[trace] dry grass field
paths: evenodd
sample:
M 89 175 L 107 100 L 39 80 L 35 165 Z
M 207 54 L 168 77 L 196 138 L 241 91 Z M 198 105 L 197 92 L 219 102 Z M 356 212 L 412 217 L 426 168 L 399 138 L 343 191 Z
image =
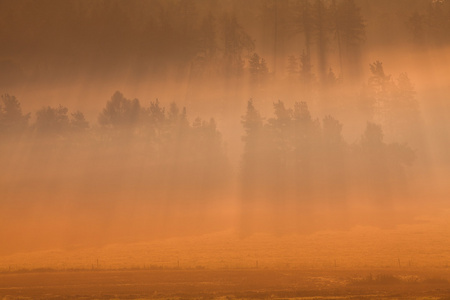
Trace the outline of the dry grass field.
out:
M 412 223 L 382 229 L 368 226 L 356 226 L 349 230 L 320 231 L 308 234 L 287 234 L 278 236 L 269 234 L 254 234 L 243 238 L 231 230 L 217 233 L 188 237 L 182 237 L 136 243 L 124 243 L 90 247 L 78 247 L 5 255 L 0 257 L 0 299 L 234 299 L 450 299 L 450 238 L 447 213 L 443 213 L 432 220 L 424 218 Z
M 448 299 L 450 292 L 450 284 L 448 280 L 448 272 L 433 270 L 360 270 L 354 269 L 318 270 L 269 270 L 255 269 L 211 270 L 206 269 L 198 270 L 117 270 L 73 271 L 15 273 L 5 273 L 0 275 L 0 295 L 5 299 L 184 299 L 188 298 L 203 299 Z

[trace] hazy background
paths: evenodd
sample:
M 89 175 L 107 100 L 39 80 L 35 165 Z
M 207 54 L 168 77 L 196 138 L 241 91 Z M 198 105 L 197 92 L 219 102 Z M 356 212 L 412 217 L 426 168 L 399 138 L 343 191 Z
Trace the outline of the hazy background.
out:
M 184 238 L 227 231 L 244 240 L 260 232 L 283 236 L 293 234 L 303 236 L 330 229 L 351 230 L 358 226 L 389 228 L 433 219 L 437 212 L 448 208 L 449 132 L 450 0 L 376 1 L 225 0 L 221 1 L 68 0 L 64 1 L 1 0 L 0 8 L 0 138 L 0 254 L 59 248 L 102 246 L 176 237 Z

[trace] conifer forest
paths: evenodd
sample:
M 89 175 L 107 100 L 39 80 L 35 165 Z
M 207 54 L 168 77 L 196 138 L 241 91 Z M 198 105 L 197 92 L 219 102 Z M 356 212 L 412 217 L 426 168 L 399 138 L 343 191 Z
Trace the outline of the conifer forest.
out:
M 276 298 L 289 299 L 445 299 L 450 296 L 449 253 L 450 173 L 450 0 L 0 0 L 0 296 L 4 299 L 183 299 L 187 298 L 222 299 Z

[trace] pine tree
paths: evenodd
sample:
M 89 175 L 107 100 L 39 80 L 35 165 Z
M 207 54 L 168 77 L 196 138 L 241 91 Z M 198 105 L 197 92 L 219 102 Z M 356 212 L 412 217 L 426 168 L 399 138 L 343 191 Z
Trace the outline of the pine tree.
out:
M 118 129 L 131 129 L 137 125 L 140 120 L 141 114 L 142 113 L 140 104 L 138 99 L 129 100 L 124 97 L 123 94 L 117 91 L 106 104 L 106 106 L 103 110 L 98 119 L 100 125 L 112 127 Z
M 79 111 L 74 112 L 76 113 L 71 113 L 70 124 L 71 129 L 74 131 L 79 133 L 82 132 L 86 131 L 89 127 L 89 123 L 87 122 L 83 113 Z
M 314 39 L 316 46 L 317 50 L 318 66 L 318 75 L 321 83 L 325 83 L 326 79 L 328 64 L 327 60 L 329 39 L 328 36 L 330 26 L 329 21 L 329 12 L 323 0 L 315 0 L 315 1 L 312 7 L 313 19 Z
M 348 79 L 353 80 L 360 78 L 361 72 L 361 46 L 365 39 L 365 24 L 360 12 L 360 8 L 355 4 L 354 0 L 342 0 L 333 11 L 334 15 L 334 29 L 336 38 L 338 42 L 339 52 L 340 57 L 342 57 L 341 72 L 345 74 Z M 333 2 L 333 6 L 335 6 L 335 2 Z
M 268 74 L 268 70 L 267 65 L 264 59 L 260 57 L 257 53 L 255 53 L 250 57 L 249 62 L 249 68 L 251 84 L 255 87 L 262 87 L 265 85 L 267 76 Z
M 0 134 L 14 134 L 22 132 L 26 129 L 28 125 L 28 121 L 30 117 L 30 114 L 23 115 L 20 104 L 16 98 L 17 97 L 7 94 L 2 95 L 2 104 L 0 104 Z
M 243 116 L 241 122 L 244 128 L 246 134 L 243 138 L 243 140 L 246 144 L 245 145 L 246 152 L 251 152 L 255 151 L 254 146 L 257 143 L 261 136 L 263 127 L 263 120 L 259 113 L 255 108 L 252 100 L 249 100 L 247 104 L 247 110 L 245 116 Z
M 310 57 L 311 55 L 311 48 L 313 40 L 314 23 L 312 15 L 312 7 L 309 0 L 300 0 L 295 2 L 295 6 L 293 8 L 294 12 L 293 13 L 293 24 L 294 28 L 293 29 L 295 33 L 302 33 L 303 35 L 306 52 L 306 55 Z
M 44 107 L 36 112 L 36 120 L 34 126 L 38 134 L 56 137 L 64 137 L 67 133 L 70 127 L 70 123 L 68 115 L 68 108 L 60 105 L 55 108 L 49 107 L 51 106 Z
M 288 76 L 291 80 L 297 77 L 299 72 L 299 66 L 297 58 L 293 55 L 292 55 L 288 57 L 288 67 L 287 65 Z
M 300 62 L 299 66 L 300 68 L 299 73 L 301 82 L 303 83 L 304 87 L 308 89 L 314 81 L 315 77 L 312 71 L 312 69 L 311 58 L 304 50 L 300 57 Z
M 244 65 L 243 55 L 245 50 L 249 53 L 254 50 L 254 42 L 250 36 L 237 21 L 237 17 L 233 14 L 225 14 L 222 19 L 222 30 L 221 34 L 223 46 L 223 56 L 222 58 L 223 68 L 225 76 L 241 76 Z

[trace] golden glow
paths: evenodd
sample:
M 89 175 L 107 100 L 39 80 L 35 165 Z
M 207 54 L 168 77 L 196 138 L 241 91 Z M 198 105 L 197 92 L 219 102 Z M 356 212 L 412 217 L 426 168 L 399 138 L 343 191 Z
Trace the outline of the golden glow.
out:
M 305 276 L 301 291 L 314 287 L 314 278 L 328 278 L 331 285 L 355 293 L 359 285 L 370 291 L 384 280 L 392 285 L 421 282 L 416 291 L 429 289 L 427 284 L 447 284 L 448 276 L 438 268 L 448 267 L 448 211 L 450 80 L 450 1 L 386 1 L 341 0 L 279 1 L 121 0 L 66 1 L 0 0 L 0 169 L 0 296 L 18 296 L 7 290 L 18 283 L 10 275 L 32 276 L 28 271 L 98 270 L 108 275 L 128 269 L 157 283 L 151 272 L 173 271 L 170 283 L 191 275 L 197 288 L 204 273 L 213 276 L 218 290 L 227 291 L 222 282 L 237 284 L 232 278 L 253 278 L 236 294 L 238 298 L 265 286 L 276 270 L 290 270 L 285 279 L 267 288 L 265 292 L 296 288 L 292 280 Z M 202 292 L 179 289 L 190 298 Z M 221 282 L 224 269 L 232 272 Z M 125 289 L 116 294 L 125 297 L 129 291 Z M 60 295 L 74 296 L 69 289 Z M 341 278 L 354 273 L 348 282 Z M 175 295 L 165 291 L 160 297 Z M 292 293 L 285 297 L 306 295 Z

